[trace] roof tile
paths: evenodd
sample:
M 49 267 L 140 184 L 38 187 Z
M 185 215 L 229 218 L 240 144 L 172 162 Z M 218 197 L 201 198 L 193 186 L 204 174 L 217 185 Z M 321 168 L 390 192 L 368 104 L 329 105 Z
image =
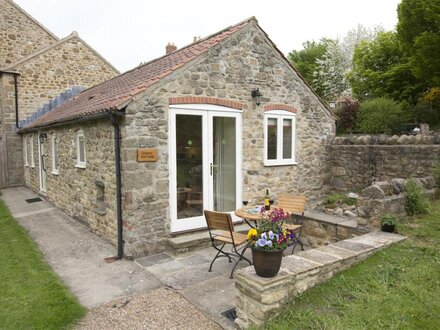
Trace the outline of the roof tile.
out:
M 156 82 L 165 77 L 195 58 L 227 38 L 231 35 L 250 23 L 255 18 L 250 18 L 215 34 L 206 38 L 200 40 L 183 48 L 144 64 L 105 82 L 82 92 L 75 97 L 42 116 L 23 129 L 26 130 L 86 117 L 90 115 L 117 110 L 124 105 L 136 95 L 142 92 Z

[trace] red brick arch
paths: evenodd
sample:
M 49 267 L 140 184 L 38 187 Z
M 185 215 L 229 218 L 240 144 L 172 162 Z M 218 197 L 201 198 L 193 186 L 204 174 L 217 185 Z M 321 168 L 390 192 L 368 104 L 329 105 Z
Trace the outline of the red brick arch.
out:
M 290 111 L 288 112 L 297 113 L 298 111 L 296 107 L 288 105 L 284 104 L 269 104 L 264 106 L 264 111 L 281 110 Z
M 208 104 L 222 106 L 231 108 L 239 110 L 243 110 L 243 104 L 237 101 L 217 98 L 211 97 L 197 97 L 192 96 L 188 97 L 173 97 L 169 98 L 169 105 L 184 104 Z

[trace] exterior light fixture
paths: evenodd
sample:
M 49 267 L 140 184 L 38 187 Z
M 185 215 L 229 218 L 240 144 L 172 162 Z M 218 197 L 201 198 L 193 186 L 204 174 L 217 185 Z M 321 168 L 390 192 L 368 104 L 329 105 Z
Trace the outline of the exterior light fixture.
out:
M 251 95 L 255 102 L 258 107 L 261 104 L 261 100 L 262 94 L 260 93 L 259 88 L 256 88 L 252 90 Z
M 39 136 L 39 140 L 40 144 L 43 144 L 46 139 L 47 141 L 47 134 L 42 132 L 40 132 Z

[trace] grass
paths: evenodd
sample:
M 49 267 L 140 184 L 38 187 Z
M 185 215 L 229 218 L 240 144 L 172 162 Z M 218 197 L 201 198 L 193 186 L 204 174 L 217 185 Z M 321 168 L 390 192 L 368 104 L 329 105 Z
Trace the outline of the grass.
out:
M 440 329 L 440 200 L 432 204 L 430 214 L 406 219 L 398 225 L 399 232 L 408 236 L 407 240 L 382 251 L 356 266 L 337 275 L 327 282 L 309 290 L 288 304 L 279 316 L 265 325 L 265 329 Z
M 20 227 L 0 199 L 0 307 L 0 329 L 64 329 L 69 328 L 84 315 L 85 310 L 45 262 L 36 245 L 21 226 Z
M 345 195 L 346 194 L 335 193 L 328 196 L 327 197 L 325 203 L 326 207 L 335 207 L 338 205 L 336 204 L 356 205 L 357 201 L 356 199 L 350 198 Z

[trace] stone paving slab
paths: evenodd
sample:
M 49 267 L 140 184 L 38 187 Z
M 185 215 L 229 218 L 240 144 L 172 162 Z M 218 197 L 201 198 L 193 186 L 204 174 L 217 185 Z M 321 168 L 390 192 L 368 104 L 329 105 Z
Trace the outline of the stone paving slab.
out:
M 168 262 L 173 260 L 173 257 L 166 253 L 159 253 L 161 254 L 152 255 L 137 259 L 134 261 L 143 267 L 147 267 Z
M 335 243 L 329 244 L 331 245 L 346 249 L 351 251 L 358 252 L 363 252 L 374 249 L 374 246 L 356 242 L 352 241 L 344 240 Z
M 318 250 L 316 249 L 310 249 L 312 250 L 302 251 L 296 254 L 300 257 L 306 259 L 307 259 L 320 264 L 322 265 L 326 265 L 331 264 L 339 260 L 341 260 L 341 258 L 336 257 Z
M 315 249 L 317 250 L 328 254 L 335 257 L 342 259 L 347 259 L 353 257 L 354 257 L 358 254 L 354 252 L 346 249 L 340 248 L 336 246 L 330 245 L 326 245 L 328 246 L 321 246 Z

